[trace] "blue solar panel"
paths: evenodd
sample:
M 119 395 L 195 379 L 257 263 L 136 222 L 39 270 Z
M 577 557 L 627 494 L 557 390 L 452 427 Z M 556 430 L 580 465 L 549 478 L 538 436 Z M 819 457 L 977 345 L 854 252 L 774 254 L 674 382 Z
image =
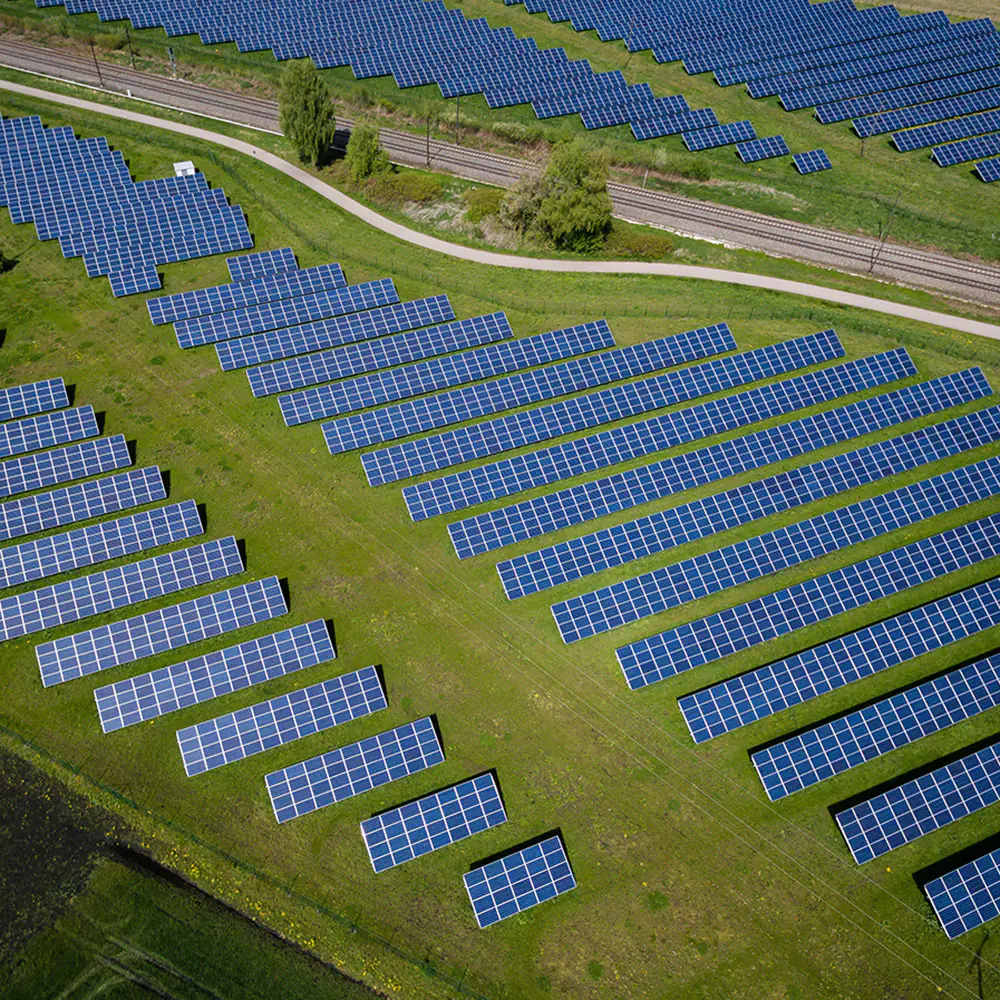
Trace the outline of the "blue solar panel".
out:
M 162 282 L 156 266 L 152 264 L 145 264 L 120 271 L 114 271 L 108 274 L 110 286 L 113 296 L 119 297 L 159 290 L 162 286 Z
M 736 150 L 739 157 L 744 163 L 751 163 L 772 158 L 782 157 L 790 154 L 790 150 L 782 135 L 760 138 L 737 144 Z
M 51 686 L 165 652 L 284 615 L 288 611 L 282 588 L 276 576 L 203 596 L 127 619 L 39 644 L 35 649 L 43 686 Z
M 756 600 L 618 649 L 616 654 L 630 688 L 636 689 L 856 608 L 1000 554 L 1000 515 L 994 515 L 906 545 Z
M 1000 744 L 993 744 L 834 815 L 856 863 L 862 864 L 1000 801 Z
M 448 526 L 458 557 L 464 558 L 604 516 L 779 461 L 789 459 L 989 395 L 992 391 L 980 369 L 972 369 L 866 399 L 735 439 L 473 516 Z M 541 574 L 541 564 L 532 553 L 524 558 L 534 572 Z M 995 424 L 996 414 L 973 418 L 976 428 L 980 420 Z
M 291 247 L 286 247 L 275 250 L 262 251 L 245 255 L 227 258 L 226 263 L 231 279 L 238 282 L 251 280 L 269 274 L 275 274 L 295 270 L 297 266 L 295 255 Z
M 1000 848 L 957 868 L 927 883 L 924 888 L 932 907 L 948 937 L 953 939 L 993 919 L 1000 914 Z
M 507 597 L 513 599 L 627 563 L 744 524 L 913 469 L 951 455 L 1000 441 L 1000 408 L 991 408 L 833 457 L 619 525 L 502 562 L 496 566 Z
M 222 370 L 230 370 L 350 343 L 388 335 L 455 319 L 455 313 L 445 295 L 406 302 L 275 331 L 220 342 L 215 346 Z
M 903 349 L 881 355 L 846 363 L 633 424 L 530 453 L 404 488 L 403 495 L 412 519 L 420 520 L 626 461 L 740 427 L 914 374 L 916 369 Z
M 69 406 L 69 400 L 65 384 L 61 377 L 42 381 L 0 389 L 0 422 L 58 409 Z
M 371 714 L 388 706 L 376 667 L 366 668 L 294 691 L 178 731 L 177 737 L 186 773 L 191 776 L 205 772 Z
M 229 538 L 180 550 L 36 590 L 0 599 L 0 642 L 55 627 L 242 572 L 243 566 L 235 539 Z
M 0 424 L 0 458 L 21 454 L 96 436 L 100 433 L 93 408 L 90 405 L 51 413 L 46 413 L 10 423 Z
M 708 740 L 881 671 L 984 630 L 1000 622 L 1000 579 L 995 579 L 766 666 L 679 699 L 680 709 L 696 742 Z
M 333 421 L 323 426 L 326 443 L 332 454 L 382 441 L 387 441 L 564 395 L 582 389 L 596 387 L 731 349 L 736 345 L 727 327 L 719 326 L 602 352 L 439 395 Z M 538 441 L 668 404 L 674 396 L 681 398 L 717 391 L 711 385 L 727 386 L 735 380 L 765 376 L 750 374 L 759 355 L 753 353 L 605 390 L 363 455 L 362 460 L 370 485 L 379 485 L 464 461 Z
M 744 120 L 720 125 L 693 132 L 684 133 L 682 138 L 687 150 L 694 152 L 750 140 L 757 138 L 754 128 L 750 121 Z
M 325 621 L 317 620 L 252 640 L 96 689 L 94 695 L 103 731 L 108 733 L 188 707 L 334 659 L 335 653 Z
M 444 755 L 432 719 L 426 717 L 266 775 L 265 781 L 277 821 L 282 823 L 444 762 Z
M 374 870 L 378 873 L 504 823 L 507 818 L 496 782 L 492 774 L 485 774 L 375 816 L 361 823 L 361 831 Z
M 646 618 L 667 610 L 900 529 L 926 519 L 1000 494 L 1000 458 L 990 458 L 814 517 L 596 590 L 555 604 L 551 610 L 563 642 L 570 643 Z
M 979 162 L 974 171 L 981 181 L 988 183 L 994 182 L 1000 180 L 1000 158 Z
M 329 417 L 426 393 L 552 362 L 613 346 L 614 339 L 604 320 L 493 345 L 384 372 L 375 373 L 280 398 L 279 403 L 286 424 L 292 426 L 323 417 Z
M 940 166 L 944 167 L 972 161 L 978 159 L 994 156 L 1000 152 L 1000 132 L 936 147 L 932 153 L 932 159 Z
M 964 94 L 910 107 L 906 107 L 856 119 L 852 124 L 857 135 L 864 138 L 931 123 L 961 115 L 965 115 L 1000 107 L 1000 87 Z
M 178 342 L 181 349 L 254 334 L 388 305 L 399 301 L 393 281 L 387 278 L 374 281 L 302 296 L 297 298 L 266 303 L 257 306 L 183 320 L 174 324 Z
M 696 135 L 698 132 L 718 125 L 718 118 L 712 109 L 706 108 L 692 111 L 679 115 L 671 115 L 666 117 L 646 118 L 631 123 L 632 134 L 638 141 L 684 133 Z
M 294 270 L 277 274 L 268 274 L 254 279 L 188 291 L 150 299 L 146 303 L 150 318 L 155 326 L 197 317 L 242 309 L 266 303 L 344 287 L 347 283 L 339 263 L 330 263 L 302 270 Z
M 514 336 L 505 313 L 499 312 L 380 339 L 341 347 L 333 350 L 275 362 L 265 366 L 247 369 L 247 373 L 253 394 L 258 397 L 322 383 L 430 357 L 469 347 L 496 342 Z
M 1000 129 L 1000 110 L 994 110 L 893 133 L 892 142 L 897 149 L 904 152 L 975 136 L 991 131 Z
M 972 717 L 1000 704 L 1000 653 L 947 673 L 752 754 L 752 761 L 770 799 L 774 801 Z M 1000 621 L 1000 602 L 994 601 L 994 618 Z
M 164 499 L 166 494 L 161 473 L 157 467 L 148 467 L 93 481 L 73 485 L 54 491 L 34 495 L 0 505 L 0 540 L 8 540 Z
M 576 882 L 560 836 L 553 836 L 541 842 L 474 869 L 464 876 L 464 881 L 479 927 L 484 928 L 530 908 L 576 887 Z
M 832 163 L 824 150 L 818 149 L 792 155 L 793 163 L 800 174 L 809 174 L 826 170 L 832 169 Z
M 77 529 L 64 534 L 49 536 L 0 550 L 0 588 L 13 586 L 129 555 L 200 534 L 204 531 L 194 500 L 180 503 Z
M 51 451 L 27 455 L 0 463 L 0 498 L 15 495 L 129 466 L 133 462 L 123 434 L 111 437 L 85 441 Z

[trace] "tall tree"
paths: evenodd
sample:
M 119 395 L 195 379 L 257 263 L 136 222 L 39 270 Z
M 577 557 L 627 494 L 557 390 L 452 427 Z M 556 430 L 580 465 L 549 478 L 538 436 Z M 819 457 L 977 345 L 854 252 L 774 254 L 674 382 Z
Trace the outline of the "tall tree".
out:
M 577 141 L 558 145 L 554 149 L 542 180 L 544 195 L 534 222 L 535 229 L 544 239 L 561 249 L 587 253 L 598 249 L 610 233 L 612 225 L 612 204 L 607 189 L 608 167 L 604 157 Z
M 289 64 L 282 76 L 280 96 L 280 121 L 282 132 L 291 143 L 302 161 L 314 165 L 319 165 L 331 146 L 335 135 L 336 121 L 330 93 L 326 84 L 310 60 L 301 60 Z

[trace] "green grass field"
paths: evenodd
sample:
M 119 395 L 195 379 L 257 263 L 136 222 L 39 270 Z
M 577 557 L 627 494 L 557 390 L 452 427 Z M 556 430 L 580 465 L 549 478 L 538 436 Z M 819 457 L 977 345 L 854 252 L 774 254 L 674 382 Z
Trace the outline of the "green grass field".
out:
M 673 191 L 837 229 L 877 234 L 888 224 L 892 240 L 942 248 L 951 253 L 1000 260 L 996 220 L 1000 215 L 1000 192 L 974 179 L 969 165 L 941 170 L 924 153 L 898 154 L 883 135 L 861 143 L 846 122 L 822 127 L 808 110 L 792 113 L 781 111 L 776 98 L 751 101 L 740 87 L 720 88 L 708 73 L 691 78 L 678 64 L 658 65 L 649 53 L 628 54 L 622 45 L 601 42 L 594 32 L 577 33 L 566 24 L 553 24 L 546 15 L 530 15 L 523 6 L 508 7 L 499 0 L 463 0 L 461 8 L 467 17 L 486 17 L 493 27 L 510 26 L 518 35 L 534 37 L 541 47 L 563 46 L 572 58 L 588 58 L 596 71 L 623 69 L 631 83 L 648 82 L 657 94 L 684 93 L 692 107 L 712 106 L 723 121 L 751 118 L 759 135 L 784 134 L 794 152 L 825 147 L 836 169 L 801 178 L 787 158 L 743 166 L 730 147 L 697 154 L 711 169 L 711 183 L 694 183 L 675 176 L 653 177 L 651 183 Z M 168 72 L 165 45 L 170 42 L 185 77 L 267 95 L 275 93 L 281 67 L 269 52 L 240 54 L 233 45 L 204 47 L 194 37 L 167 39 L 161 30 L 132 32 L 139 67 Z M 443 101 L 436 86 L 399 90 L 390 78 L 356 81 L 350 68 L 325 71 L 336 99 L 353 115 L 365 108 L 389 124 L 421 129 L 428 104 L 435 108 L 445 134 L 456 113 L 455 103 Z M 35 9 L 33 0 L 10 0 L 4 9 L 26 25 L 66 36 L 98 32 L 103 57 L 128 61 L 121 25 L 101 25 L 93 15 L 66 15 L 62 8 Z M 461 113 L 468 126 L 484 133 L 463 141 L 484 141 L 495 123 L 514 122 L 549 141 L 585 131 L 577 116 L 539 121 L 529 106 L 492 110 L 479 95 L 461 100 Z M 666 154 L 673 164 L 691 163 L 679 136 L 636 144 L 627 126 L 590 132 L 588 140 L 607 149 L 622 164 L 633 163 L 637 181 L 658 154 Z
M 356 454 L 330 459 L 317 426 L 286 430 L 272 401 L 253 401 L 243 376 L 218 372 L 212 350 L 180 353 L 169 329 L 150 326 L 141 298 L 113 301 L 106 285 L 0 215 L 0 244 L 22 250 L 17 268 L 0 278 L 0 378 L 5 385 L 61 374 L 106 417 L 106 430 L 137 440 L 138 462 L 170 470 L 172 499 L 194 498 L 207 505 L 209 538 L 233 533 L 247 541 L 248 577 L 288 577 L 294 621 L 333 618 L 340 659 L 333 665 L 106 737 L 96 723 L 90 680 L 42 691 L 30 640 L 4 646 L 1 723 L 102 784 L 69 780 L 121 816 L 142 848 L 226 902 L 387 995 L 587 998 L 852 1000 L 978 995 L 974 957 L 984 934 L 949 944 L 934 921 L 912 875 L 996 832 L 996 806 L 859 870 L 853 865 L 827 811 L 830 805 L 991 734 L 989 714 L 774 806 L 768 805 L 747 758 L 747 749 L 997 646 L 997 629 L 695 751 L 675 705 L 682 693 L 998 573 L 996 560 L 635 695 L 626 691 L 612 653 L 615 646 L 902 543 L 897 534 L 570 648 L 561 646 L 543 598 L 506 603 L 489 559 L 456 562 L 441 520 L 411 524 L 396 488 L 368 489 Z M 907 344 L 924 379 L 977 363 L 1000 385 L 1000 346 L 814 302 L 694 282 L 496 272 L 400 246 L 252 161 L 107 119 L 66 116 L 44 109 L 47 123 L 70 123 L 125 150 L 137 179 L 164 175 L 174 160 L 191 158 L 246 211 L 259 249 L 291 244 L 304 266 L 339 259 L 352 282 L 391 274 L 403 299 L 446 291 L 461 317 L 504 308 L 519 336 L 605 316 L 623 344 L 726 319 L 742 350 L 835 325 L 851 358 Z M 391 708 L 372 718 L 192 780 L 182 773 L 174 729 L 370 662 L 383 664 Z M 431 712 L 440 721 L 448 762 L 431 771 L 281 827 L 273 821 L 261 778 L 268 771 Z M 356 824 L 375 811 L 496 767 L 510 816 L 509 824 L 383 875 L 373 876 Z M 580 886 L 575 893 L 484 932 L 477 930 L 460 879 L 472 863 L 557 827 L 565 838 Z M 167 267 L 165 292 L 226 280 L 219 258 Z M 935 473 L 942 464 L 768 520 L 769 528 Z M 902 532 L 906 541 L 988 513 L 982 503 Z M 987 997 L 1000 987 L 996 944 L 989 939 L 979 954 Z M 756 533 L 752 527 L 684 547 L 670 561 Z M 128 667 L 135 674 L 180 658 L 175 654 Z M 553 601 L 585 588 L 570 586 L 548 594 Z

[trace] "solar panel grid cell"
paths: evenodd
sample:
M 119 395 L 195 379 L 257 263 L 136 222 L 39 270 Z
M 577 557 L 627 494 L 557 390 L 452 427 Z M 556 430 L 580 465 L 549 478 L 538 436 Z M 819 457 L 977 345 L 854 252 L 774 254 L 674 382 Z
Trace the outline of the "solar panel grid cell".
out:
M 932 907 L 948 937 L 953 939 L 993 919 L 1000 914 L 1000 849 L 965 864 L 926 884 L 924 890 Z
M 737 143 L 736 150 L 739 157 L 744 163 L 752 163 L 767 159 L 785 156 L 790 154 L 790 150 L 783 136 L 778 135 L 751 140 L 747 142 Z
M 69 399 L 64 381 L 61 377 L 42 381 L 0 389 L 0 421 L 5 421 L 53 410 L 69 406 Z
M 131 464 L 131 456 L 123 434 L 111 437 L 89 440 L 51 451 L 27 455 L 0 463 L 0 498 L 11 496 L 125 467 Z
M 294 252 L 290 246 L 275 250 L 265 251 L 239 256 L 227 258 L 226 263 L 232 281 L 249 281 L 266 275 L 295 270 L 297 266 Z
M 93 407 L 88 405 L 81 407 L 42 414 L 13 422 L 0 424 L 0 459 L 96 436 L 100 433 Z
M 793 155 L 793 162 L 799 174 L 809 174 L 826 170 L 832 169 L 832 163 L 824 150 L 818 149 Z
M 975 172 L 981 181 L 987 183 L 991 183 L 1000 180 L 1000 158 L 991 160 L 983 161 L 976 165 Z

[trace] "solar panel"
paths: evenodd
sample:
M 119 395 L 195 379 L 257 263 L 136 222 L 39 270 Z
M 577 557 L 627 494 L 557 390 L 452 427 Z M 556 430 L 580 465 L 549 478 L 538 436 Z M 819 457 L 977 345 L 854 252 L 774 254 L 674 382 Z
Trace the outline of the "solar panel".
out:
M 290 246 L 275 250 L 265 251 L 227 258 L 226 263 L 231 279 L 238 282 L 251 280 L 269 274 L 275 274 L 294 270 L 298 267 L 294 252 Z
M 1000 107 L 1000 87 L 969 94 L 963 94 L 911 107 L 906 107 L 856 119 L 852 124 L 857 135 L 863 138 L 889 133 L 898 129 L 924 125 L 953 117 Z
M 43 686 L 51 686 L 185 646 L 200 641 L 282 616 L 288 612 L 283 591 L 276 576 L 203 596 L 127 619 L 39 644 L 35 648 Z
M 994 110 L 910 129 L 892 134 L 892 141 L 896 149 L 904 152 L 928 147 L 936 144 L 975 136 L 995 130 L 1000 129 L 1000 110 Z
M 533 845 L 472 870 L 464 876 L 464 881 L 479 927 L 484 928 L 530 908 L 576 887 L 576 882 L 561 839 L 556 835 Z
M 491 343 L 511 337 L 513 333 L 505 314 L 500 312 L 415 331 L 402 333 L 389 337 L 341 347 L 333 350 L 275 362 L 265 366 L 247 369 L 247 373 L 253 394 L 258 397 L 313 385 L 425 358 L 472 346 Z
M 940 166 L 945 167 L 967 162 L 986 157 L 994 156 L 1000 152 L 1000 133 L 993 134 L 959 141 L 936 147 L 932 151 L 932 160 Z
M 88 406 L 42 414 L 10 423 L 0 424 L 0 459 L 96 436 L 100 433 L 93 408 Z
M 194 500 L 146 511 L 113 521 L 98 524 L 0 549 L 0 588 L 10 587 L 129 555 L 200 534 L 204 531 Z
M 0 463 L 0 498 L 15 495 L 129 466 L 133 462 L 123 434 L 112 437 L 88 440 L 51 451 L 26 455 Z
M 629 425 L 611 429 L 587 437 L 404 488 L 403 495 L 412 520 L 420 520 L 605 467 L 747 425 L 914 374 L 916 370 L 905 351 L 899 350 L 886 354 L 849 362 Z
M 984 561 L 1000 552 L 1000 515 L 995 515 L 917 541 L 756 600 L 618 649 L 616 654 L 630 688 L 635 689 L 715 660 L 907 589 L 965 567 Z
M 311 268 L 261 276 L 255 279 L 188 291 L 146 300 L 147 307 L 152 324 L 161 325 L 198 317 L 242 309 L 266 303 L 344 287 L 346 282 L 340 263 L 330 263 Z
M 614 345 L 614 339 L 604 320 L 492 345 L 383 372 L 375 373 L 280 398 L 279 403 L 286 424 L 292 426 L 318 418 L 329 417 L 450 387 L 575 356 Z
M 477 515 L 449 524 L 449 532 L 459 558 L 465 558 L 679 493 L 687 489 L 798 456 L 989 395 L 992 391 L 980 369 L 972 369 L 893 391 L 738 438 Z M 529 555 L 534 572 L 542 572 L 533 555 Z M 996 414 L 974 419 L 995 422 Z
M 827 497 L 1000 440 L 1000 408 L 991 408 L 797 468 L 678 506 L 498 563 L 497 570 L 508 599 L 514 599 L 654 554 Z
M 570 644 L 701 598 L 881 536 L 941 514 L 1000 494 L 1000 457 L 995 457 L 891 491 L 740 542 L 554 604 L 551 610 L 563 641 Z
M 69 399 L 63 378 L 52 379 L 0 389 L 0 422 L 58 409 L 69 406 Z
M 8 540 L 164 499 L 166 494 L 161 473 L 157 467 L 148 467 L 101 479 L 73 485 L 54 491 L 34 495 L 0 505 L 0 540 Z
M 24 593 L 0 599 L 0 642 L 72 622 L 242 572 L 243 566 L 235 539 L 231 537 L 158 556 Z
M 772 158 L 782 157 L 790 154 L 790 150 L 782 135 L 760 138 L 737 144 L 736 149 L 738 155 L 742 162 L 751 163 Z
M 96 689 L 94 694 L 103 731 L 109 733 L 334 659 L 335 652 L 324 620 L 315 620 L 182 662 Z
M 283 823 L 443 762 L 445 757 L 432 720 L 426 717 L 266 775 L 265 781 L 277 821 Z
M 682 139 L 687 149 L 692 152 L 728 145 L 757 138 L 753 125 L 748 119 L 716 126 L 697 131 L 684 133 Z
M 933 909 L 948 937 L 953 939 L 995 918 L 1000 912 L 1000 848 L 957 868 L 925 884 L 924 890 Z
M 809 174 L 825 170 L 832 169 L 832 164 L 823 148 L 810 151 L 794 154 L 793 161 L 795 167 L 800 174 Z
M 111 289 L 113 296 L 119 297 L 159 290 L 163 286 L 157 267 L 153 264 L 146 264 L 124 270 L 111 272 L 108 276 Z
M 374 871 L 378 873 L 504 823 L 507 818 L 494 776 L 488 773 L 382 813 L 362 822 L 361 831 Z
M 307 324 L 250 336 L 236 338 L 216 344 L 216 350 L 222 370 L 230 370 L 350 343 L 392 334 L 454 319 L 455 314 L 446 296 L 442 295 L 402 303 L 343 316 L 333 317 Z
M 1000 180 L 1000 158 L 984 161 L 977 164 L 974 171 L 981 181 L 987 183 L 991 183 Z
M 177 737 L 186 773 L 190 777 L 328 729 L 386 708 L 388 705 L 376 667 L 367 667 L 360 670 L 284 694 L 272 699 L 178 731 Z
M 735 344 L 727 327 L 720 326 L 610 350 L 423 399 L 398 404 L 374 412 L 341 418 L 323 426 L 327 446 L 332 454 L 449 425 L 625 379 L 731 349 Z M 364 455 L 361 460 L 372 486 L 440 467 L 430 455 L 445 452 L 444 465 L 490 453 L 485 441 L 494 442 L 492 452 L 516 446 L 504 443 L 537 434 L 552 436 L 589 425 L 585 422 L 611 420 L 617 407 L 627 414 L 629 407 L 667 405 L 658 401 L 661 382 L 648 379 L 492 421 Z M 683 393 L 685 385 L 695 394 L 714 390 L 702 388 L 707 384 L 723 383 L 753 366 L 757 354 L 723 365 L 722 361 L 672 374 L 662 389 L 662 398 Z
M 257 306 L 178 321 L 174 325 L 179 347 L 186 348 L 266 332 L 277 328 L 293 326 L 326 318 L 366 310 L 399 302 L 398 296 L 392 279 L 380 279 L 374 281 L 302 296 L 297 298 L 265 303 Z
M 774 801 L 972 717 L 1000 704 L 1000 653 L 966 665 L 752 754 L 752 761 L 770 799 Z M 1000 602 L 994 602 L 995 619 L 1000 621 Z
M 848 809 L 835 813 L 834 817 L 856 862 L 862 864 L 1000 801 L 1000 744 L 994 744 L 898 786 Z
M 680 699 L 680 708 L 696 743 L 708 740 L 881 671 L 985 630 L 1000 622 L 1000 579 L 994 579 L 818 646 Z

